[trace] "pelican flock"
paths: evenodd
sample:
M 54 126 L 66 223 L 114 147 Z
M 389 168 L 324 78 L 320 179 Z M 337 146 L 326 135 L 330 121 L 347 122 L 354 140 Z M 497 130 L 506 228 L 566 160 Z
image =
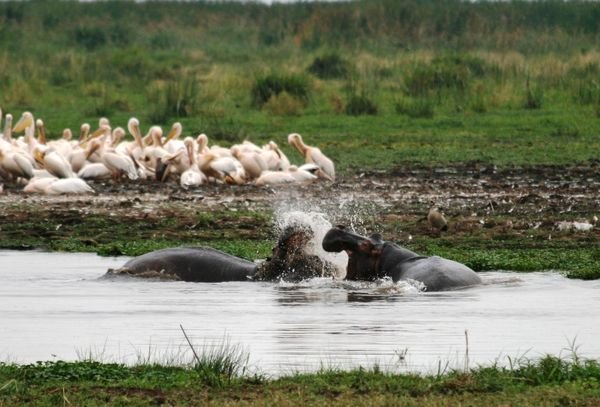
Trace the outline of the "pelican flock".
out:
M 44 120 L 34 118 L 32 112 L 24 112 L 13 127 L 13 117 L 10 113 L 3 116 L 0 111 L 0 184 L 21 185 L 25 193 L 58 194 L 77 194 L 94 192 L 88 181 L 141 182 L 154 180 L 164 182 L 177 182 L 184 190 L 212 183 L 237 185 L 252 184 L 259 186 L 283 184 L 306 184 L 320 180 L 335 181 L 335 165 L 319 148 L 307 145 L 298 133 L 288 135 L 288 143 L 297 150 L 304 159 L 304 164 L 293 165 L 273 140 L 261 147 L 247 140 L 229 147 L 210 145 L 207 134 L 183 137 L 183 128 L 180 122 L 174 123 L 165 136 L 161 126 L 151 126 L 146 134 L 142 133 L 139 120 L 134 117 L 130 118 L 126 127 L 112 127 L 109 118 L 100 118 L 95 130 L 87 123 L 81 124 L 78 137 L 74 138 L 71 129 L 65 128 L 60 139 L 48 140 Z

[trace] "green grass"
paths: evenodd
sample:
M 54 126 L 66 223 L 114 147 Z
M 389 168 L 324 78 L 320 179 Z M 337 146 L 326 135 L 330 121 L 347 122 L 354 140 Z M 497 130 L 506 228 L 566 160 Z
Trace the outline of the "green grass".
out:
M 600 401 L 600 366 L 596 360 L 587 360 L 576 357 L 568 358 L 546 355 L 537 360 L 515 359 L 506 367 L 495 364 L 462 371 L 439 372 L 433 375 L 399 374 L 383 372 L 377 366 L 346 371 L 324 370 L 314 373 L 290 375 L 274 379 L 259 375 L 233 375 L 226 381 L 207 380 L 207 371 L 214 375 L 221 375 L 221 365 L 206 368 L 197 366 L 182 367 L 151 364 L 132 366 L 92 361 L 70 362 L 40 362 L 28 365 L 0 364 L 0 403 L 7 405 L 114 405 L 140 405 L 157 404 L 196 405 L 200 404 L 229 405 L 295 405 L 299 404 L 320 405 L 416 405 L 432 406 L 445 405 L 504 405 L 514 403 L 521 405 L 594 405 Z
M 93 3 L 65 2 L 50 7 L 44 2 L 0 2 L 0 107 L 17 117 L 27 109 L 44 120 L 51 137 L 58 137 L 64 128 L 78 129 L 82 122 L 96 123 L 101 116 L 108 116 L 114 125 L 124 126 L 130 116 L 140 117 L 143 130 L 154 124 L 168 126 L 176 120 L 184 124 L 184 136 L 206 132 L 213 143 L 230 144 L 248 138 L 260 143 L 275 139 L 296 162 L 300 159 L 285 142 L 288 133 L 300 132 L 310 144 L 319 145 L 336 163 L 340 174 L 368 168 L 387 169 L 415 161 L 432 165 L 479 160 L 502 166 L 529 164 L 562 164 L 596 160 L 600 151 L 600 113 L 598 28 L 593 17 L 600 15 L 600 5 L 593 2 L 470 2 L 432 0 L 425 2 L 379 0 L 329 4 L 244 5 L 228 3 L 97 2 Z

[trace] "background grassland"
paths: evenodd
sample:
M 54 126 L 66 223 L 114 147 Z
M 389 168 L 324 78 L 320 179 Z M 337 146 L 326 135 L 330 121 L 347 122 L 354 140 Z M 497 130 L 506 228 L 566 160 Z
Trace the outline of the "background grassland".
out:
M 208 134 L 212 141 L 224 144 L 248 138 L 260 143 L 273 139 L 283 145 L 288 132 L 301 132 L 309 142 L 321 146 L 336 162 L 341 172 L 363 168 L 389 168 L 404 162 L 444 163 L 478 160 L 504 165 L 580 162 L 597 159 L 600 151 L 600 24 L 600 3 L 579 1 L 489 2 L 376 0 L 329 4 L 311 3 L 265 5 L 228 3 L 176 2 L 10 2 L 0 2 L 0 107 L 16 116 L 26 109 L 44 119 L 51 135 L 57 137 L 65 127 L 76 129 L 85 121 L 95 124 L 100 116 L 108 116 L 115 125 L 124 125 L 130 116 L 140 117 L 144 127 L 182 121 L 185 135 Z M 256 93 L 268 95 L 257 104 Z

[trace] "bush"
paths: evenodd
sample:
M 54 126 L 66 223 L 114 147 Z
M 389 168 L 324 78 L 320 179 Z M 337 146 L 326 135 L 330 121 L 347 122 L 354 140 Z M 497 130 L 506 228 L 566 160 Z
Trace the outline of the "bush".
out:
M 347 76 L 350 71 L 348 62 L 335 53 L 330 53 L 314 59 L 313 63 L 308 67 L 308 71 L 321 79 L 328 79 L 343 78 Z
M 595 105 L 600 104 L 600 83 L 595 80 L 584 80 L 579 83 L 575 99 L 576 102 L 582 105 Z
M 525 100 L 522 106 L 527 109 L 539 109 L 542 107 L 543 97 L 543 92 L 540 87 L 533 88 L 531 87 L 528 78 L 526 86 L 526 91 Z
M 397 101 L 395 107 L 397 113 L 406 115 L 412 118 L 434 118 L 434 105 L 429 99 L 425 98 L 418 98 L 412 100 L 408 99 L 404 99 Z
M 151 87 L 149 93 L 148 100 L 155 102 L 149 105 L 149 120 L 154 123 L 163 124 L 167 122 L 169 118 L 176 117 L 178 118 L 191 116 L 199 112 L 201 89 L 200 82 L 193 73 L 178 75 L 177 79 L 164 83 L 158 83 Z
M 354 116 L 363 115 L 376 115 L 378 112 L 378 108 L 376 104 L 368 95 L 364 94 L 355 94 L 350 96 L 348 101 L 346 105 L 346 114 Z
M 106 44 L 107 40 L 105 30 L 99 27 L 94 27 L 82 26 L 75 29 L 74 34 L 75 39 L 76 43 L 82 46 L 88 50 L 94 50 Z
M 284 75 L 273 74 L 257 78 L 251 91 L 251 95 L 254 106 L 261 109 L 272 97 L 278 95 L 284 91 L 301 102 L 304 106 L 308 103 L 310 90 L 309 81 L 305 76 L 290 74 Z
M 290 116 L 299 114 L 303 107 L 303 103 L 285 91 L 273 96 L 264 104 L 263 109 L 264 109 L 275 115 L 286 115 Z
M 447 57 L 434 58 L 430 64 L 419 64 L 415 68 L 405 79 L 405 90 L 408 95 L 415 97 L 428 95 L 430 92 L 435 91 L 439 92 L 444 89 L 450 89 L 460 91 L 467 91 L 472 77 L 483 77 L 488 69 L 483 60 L 473 57 L 465 56 Z

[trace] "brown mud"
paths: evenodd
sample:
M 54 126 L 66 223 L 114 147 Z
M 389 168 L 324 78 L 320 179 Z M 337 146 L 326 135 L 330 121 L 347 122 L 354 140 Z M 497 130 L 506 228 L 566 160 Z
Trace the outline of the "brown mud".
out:
M 561 166 L 540 166 L 525 168 L 498 168 L 478 163 L 439 168 L 420 166 L 406 166 L 389 171 L 369 171 L 340 177 L 335 183 L 324 182 L 298 186 L 271 187 L 210 185 L 187 191 L 181 189 L 177 183 L 139 182 L 111 183 L 90 183 L 97 193 L 91 195 L 71 196 L 26 195 L 17 185 L 4 185 L 4 192 L 0 196 L 0 233 L 4 248 L 7 241 L 14 241 L 16 246 L 33 236 L 43 239 L 64 238 L 79 226 L 85 227 L 88 235 L 78 233 L 77 239 L 90 239 L 91 246 L 98 241 L 122 238 L 136 239 L 157 238 L 170 240 L 209 239 L 273 239 L 274 212 L 287 209 L 324 211 L 332 223 L 349 225 L 362 233 L 379 231 L 389 240 L 407 241 L 419 236 L 450 239 L 467 238 L 488 239 L 502 237 L 528 238 L 538 241 L 557 239 L 593 246 L 600 242 L 600 225 L 596 222 L 600 213 L 600 163 L 593 162 L 585 165 Z M 430 229 L 425 217 L 432 202 L 442 207 L 448 220 L 449 230 L 441 233 Z

